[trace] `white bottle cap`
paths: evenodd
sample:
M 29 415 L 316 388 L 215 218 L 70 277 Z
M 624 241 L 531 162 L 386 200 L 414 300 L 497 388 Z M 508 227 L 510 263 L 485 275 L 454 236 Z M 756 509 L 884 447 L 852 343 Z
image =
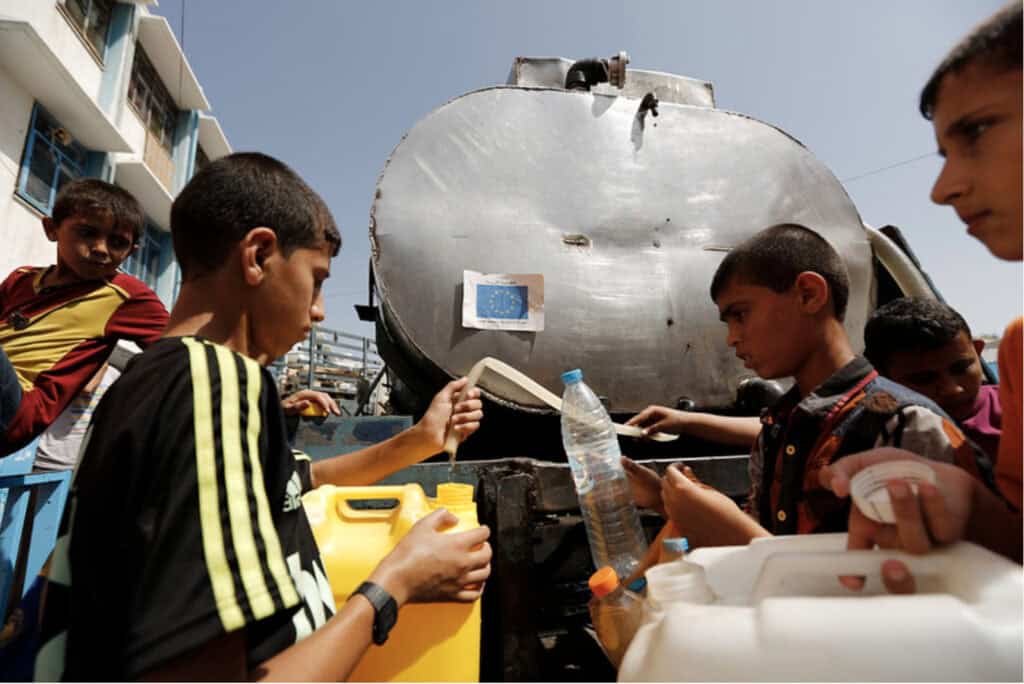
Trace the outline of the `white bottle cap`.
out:
M 906 480 L 916 496 L 920 482 L 936 483 L 935 471 L 924 463 L 911 460 L 900 460 L 875 464 L 857 473 L 851 480 L 851 496 L 858 509 L 871 520 L 881 523 L 895 523 L 895 517 L 886 484 L 892 480 Z

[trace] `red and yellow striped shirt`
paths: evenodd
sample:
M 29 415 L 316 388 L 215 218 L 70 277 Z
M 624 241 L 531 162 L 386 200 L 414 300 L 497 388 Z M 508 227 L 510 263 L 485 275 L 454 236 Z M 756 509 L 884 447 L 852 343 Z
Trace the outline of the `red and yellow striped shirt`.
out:
M 51 424 L 105 362 L 119 339 L 131 340 L 143 346 L 157 341 L 169 321 L 167 311 L 154 292 L 137 278 L 120 273 L 105 281 L 84 281 L 53 287 L 39 286 L 47 268 L 23 267 L 12 272 L 0 286 L 0 346 L 16 371 L 23 394 L 17 413 L 0 438 L 0 455 L 8 453 L 26 444 Z

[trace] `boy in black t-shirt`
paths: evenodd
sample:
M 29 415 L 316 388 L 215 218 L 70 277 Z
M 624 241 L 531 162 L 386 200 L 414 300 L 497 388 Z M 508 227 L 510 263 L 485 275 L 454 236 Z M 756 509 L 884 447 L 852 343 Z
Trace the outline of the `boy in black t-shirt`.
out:
M 440 450 L 447 428 L 464 436 L 476 429 L 481 414 L 477 393 L 452 406 L 465 379 L 447 385 L 415 428 L 362 453 L 309 467 L 308 459 L 296 458 L 288 446 L 280 402 L 265 365 L 307 335 L 312 324 L 323 319 L 321 287 L 342 239 L 325 204 L 289 167 L 261 154 L 230 155 L 205 166 L 179 195 L 172 208 L 172 234 L 183 283 L 164 338 L 134 360 L 98 407 L 85 444 L 49 572 L 35 679 L 114 680 L 145 678 L 218 681 L 247 679 L 340 680 L 347 676 L 372 640 L 381 644 L 399 607 L 408 601 L 477 600 L 491 568 L 487 528 L 441 534 L 456 519 L 442 510 L 421 521 L 375 569 L 362 588 L 337 612 L 300 497 L 315 481 L 351 484 L 371 481 Z

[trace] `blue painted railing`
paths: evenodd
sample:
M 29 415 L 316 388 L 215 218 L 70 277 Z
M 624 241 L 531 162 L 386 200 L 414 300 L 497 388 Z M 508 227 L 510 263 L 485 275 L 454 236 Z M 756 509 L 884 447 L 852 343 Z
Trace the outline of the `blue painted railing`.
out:
M 37 441 L 26 447 L 0 459 L 0 619 L 6 619 L 10 600 L 16 605 L 34 581 L 54 547 L 70 485 L 72 471 L 31 473 Z M 21 581 L 15 593 L 12 589 L 16 578 Z

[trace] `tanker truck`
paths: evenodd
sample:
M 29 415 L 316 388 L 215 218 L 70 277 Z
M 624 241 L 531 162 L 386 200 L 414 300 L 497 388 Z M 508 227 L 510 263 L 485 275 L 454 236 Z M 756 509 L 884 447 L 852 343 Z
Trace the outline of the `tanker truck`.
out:
M 852 282 L 845 328 L 856 350 L 862 347 L 863 327 L 874 307 L 902 295 L 938 296 L 895 227 L 868 227 L 835 175 L 793 136 L 766 122 L 716 107 L 712 83 L 676 75 L 629 68 L 625 52 L 606 59 L 516 58 L 506 83 L 456 96 L 424 117 L 398 142 L 378 178 L 370 216 L 370 300 L 357 308 L 362 318 L 375 322 L 378 349 L 392 378 L 392 401 L 401 412 L 417 414 L 444 383 L 467 373 L 481 357 L 493 357 L 517 369 L 553 393 L 561 394 L 560 373 L 578 367 L 619 422 L 650 404 L 737 415 L 755 415 L 787 387 L 753 378 L 725 344 L 725 330 L 708 292 L 713 273 L 729 248 L 773 223 L 794 222 L 819 230 L 844 259 Z M 492 527 L 493 574 L 484 597 L 481 675 L 484 680 L 603 680 L 615 677 L 586 630 L 587 577 L 593 568 L 559 434 L 559 416 L 533 394 L 499 375 L 485 373 L 479 380 L 486 406 L 482 428 L 460 447 L 454 471 L 445 462 L 420 464 L 389 478 L 388 483 L 420 482 L 427 491 L 450 478 L 476 485 L 480 520 Z M 623 439 L 623 452 L 659 468 L 682 459 L 705 481 L 739 500 L 748 491 L 747 456 L 691 439 L 662 444 Z M 300 441 L 314 456 L 331 451 L 324 425 L 300 428 Z M 645 516 L 650 532 L 659 523 Z
M 396 146 L 378 179 L 370 220 L 371 268 L 374 291 L 364 312 L 375 320 L 378 349 L 397 381 L 392 401 L 415 414 L 446 381 L 466 374 L 482 356 L 498 358 L 560 395 L 560 373 L 579 366 L 615 418 L 624 419 L 653 403 L 695 410 L 754 414 L 781 389 L 756 380 L 725 344 L 724 327 L 707 292 L 714 272 L 728 248 L 771 224 L 802 223 L 820 232 L 844 258 L 852 280 L 846 331 L 859 349 L 866 319 L 875 306 L 902 294 L 933 295 L 929 283 L 897 241 L 864 224 L 838 179 L 794 137 L 752 117 L 715 108 L 712 84 L 680 76 L 628 68 L 625 52 L 608 59 L 585 60 L 517 58 L 505 85 L 485 88 L 454 98 L 419 121 Z M 460 459 L 529 456 L 561 460 L 557 415 L 536 397 L 498 375 L 485 373 L 480 382 L 489 418 L 460 451 Z

